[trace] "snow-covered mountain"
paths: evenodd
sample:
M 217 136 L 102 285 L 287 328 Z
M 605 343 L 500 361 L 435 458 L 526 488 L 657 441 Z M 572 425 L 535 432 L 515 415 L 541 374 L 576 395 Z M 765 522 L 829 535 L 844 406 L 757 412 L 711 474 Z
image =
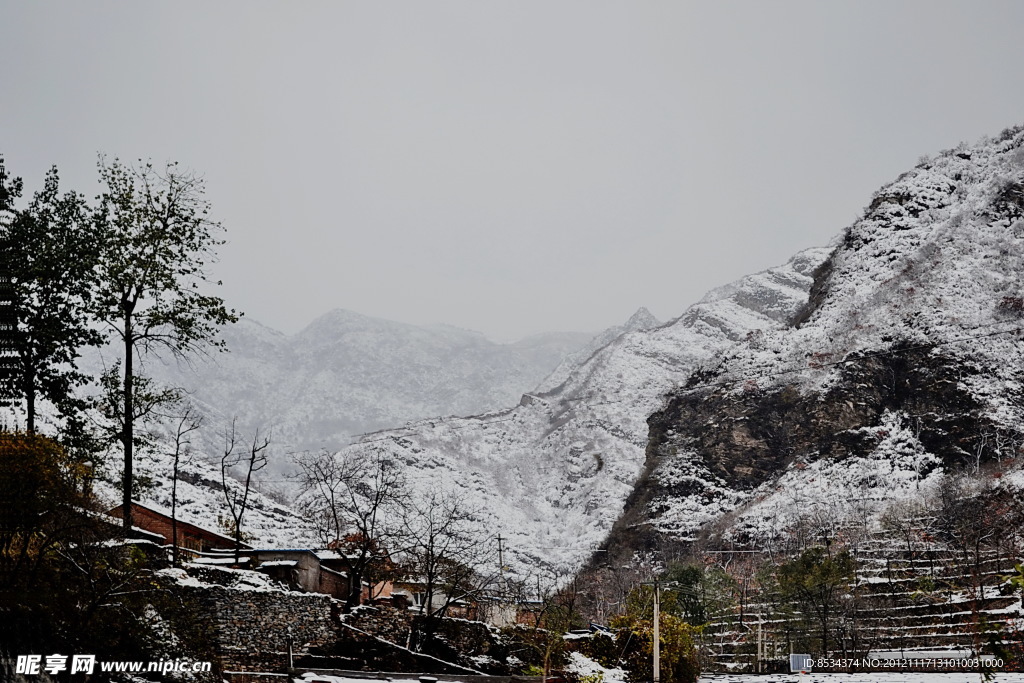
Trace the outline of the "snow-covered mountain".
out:
M 952 470 L 977 471 L 987 459 L 1011 462 L 1024 440 L 1019 425 L 1024 414 L 1021 331 L 1024 326 L 1024 133 L 1017 129 L 971 148 L 962 146 L 922 164 L 876 193 L 862 217 L 828 248 L 805 251 L 785 265 L 719 288 L 668 325 L 620 336 L 521 401 L 517 408 L 474 418 L 422 421 L 403 429 L 383 432 L 347 449 L 348 454 L 383 450 L 403 464 L 418 489 L 452 488 L 477 507 L 481 521 L 507 539 L 505 546 L 522 565 L 579 561 L 607 537 L 611 548 L 657 545 L 657 534 L 685 540 L 729 512 L 732 537 L 768 539 L 811 510 L 839 524 L 845 514 L 877 515 L 891 501 L 918 495 Z M 1010 470 L 1006 482 L 1024 478 Z
M 444 325 L 422 327 L 370 317 L 339 309 L 325 314 L 295 335 L 285 335 L 246 318 L 222 330 L 228 351 L 194 359 L 188 364 L 149 359 L 144 370 L 162 383 L 182 387 L 220 429 L 236 415 L 243 429 L 273 429 L 275 442 L 285 451 L 343 447 L 352 436 L 434 415 L 476 414 L 515 403 L 523 392 L 535 386 L 568 355 L 585 346 L 593 334 L 569 332 L 537 335 L 509 344 L 498 344 L 475 332 Z
M 596 352 L 623 334 L 630 332 L 650 330 L 660 326 L 661 322 L 644 307 L 640 307 L 624 324 L 609 328 L 600 334 L 594 337 L 583 347 L 567 355 L 561 362 L 534 390 L 539 392 L 550 391 L 567 380 L 574 369 L 585 361 Z
M 524 394 L 517 407 L 468 418 L 447 418 L 417 421 L 402 429 L 381 431 L 344 450 L 343 456 L 359 458 L 380 452 L 400 463 L 415 491 L 455 491 L 466 505 L 476 510 L 482 528 L 503 535 L 512 565 L 525 572 L 534 564 L 572 566 L 587 556 L 612 528 L 643 467 L 648 436 L 647 417 L 662 405 L 664 394 L 686 380 L 695 366 L 741 339 L 779 328 L 806 303 L 813 272 L 829 254 L 828 248 L 804 251 L 785 265 L 745 278 L 711 294 L 672 322 L 650 330 L 651 316 L 642 311 L 629 322 L 637 331 L 615 336 L 578 365 L 556 371 L 557 385 L 547 381 L 538 392 Z
M 228 351 L 193 359 L 188 363 L 166 362 L 148 357 L 142 371 L 164 385 L 184 387 L 204 420 L 203 429 L 191 435 L 193 455 L 179 478 L 179 518 L 212 529 L 223 528 L 225 513 L 219 465 L 224 431 L 236 415 L 239 438 L 245 442 L 258 426 L 264 435 L 272 429 L 271 464 L 258 475 L 259 487 L 270 496 L 255 492 L 244 530 L 260 543 L 288 545 L 313 541 L 306 523 L 280 501 L 291 491 L 289 453 L 305 449 L 340 448 L 357 434 L 437 414 L 476 414 L 518 402 L 522 392 L 534 387 L 564 359 L 582 349 L 589 354 L 595 339 L 606 340 L 649 324 L 652 318 L 643 308 L 628 321 L 595 337 L 584 333 L 546 333 L 532 336 L 511 344 L 496 344 L 478 333 L 449 326 L 418 327 L 338 310 L 325 314 L 296 335 L 288 336 L 246 318 L 222 331 Z M 139 453 L 136 467 L 150 485 L 140 494 L 143 502 L 169 513 L 171 469 L 165 435 L 158 450 Z M 109 465 L 101 491 L 113 506 L 119 498 L 112 484 L 120 476 L 115 457 Z M 101 358 L 89 358 L 94 374 L 98 374 Z M 164 432 L 174 427 L 172 418 L 163 425 Z
M 357 458 L 383 454 L 401 465 L 414 490 L 452 492 L 474 511 L 482 529 L 505 538 L 506 562 L 525 573 L 533 564 L 573 566 L 603 542 L 626 546 L 651 532 L 683 540 L 727 514 L 734 538 L 769 538 L 809 509 L 838 517 L 852 509 L 872 515 L 888 501 L 914 495 L 950 469 L 978 469 L 986 459 L 1012 460 L 1023 443 L 1024 289 L 1024 132 L 1018 129 L 970 148 L 962 146 L 918 166 L 878 192 L 861 218 L 829 247 L 805 250 L 783 265 L 714 290 L 678 318 L 658 327 L 642 311 L 628 323 L 634 331 L 615 336 L 598 348 L 587 348 L 519 399 L 515 407 L 471 416 L 424 419 L 363 436 L 341 454 Z M 340 416 L 376 399 L 384 405 L 371 415 L 387 423 L 413 383 L 458 397 L 460 377 L 460 357 L 484 353 L 453 329 L 409 331 L 413 339 L 454 336 L 462 346 L 450 356 L 416 356 L 428 379 L 385 382 L 356 397 L 334 389 L 372 366 L 388 367 L 412 345 L 382 341 L 377 322 L 347 320 L 349 314 L 328 315 L 292 340 L 257 328 L 244 343 L 228 338 L 239 358 L 228 374 L 222 360 L 204 370 L 223 394 L 204 401 L 243 404 L 251 386 L 283 396 L 276 410 L 300 433 L 340 434 L 349 428 Z M 366 363 L 346 353 L 350 347 L 373 347 Z M 1012 467 L 1005 481 L 1024 480 Z
M 691 538 L 705 524 L 731 511 L 727 537 L 764 543 L 778 537 L 803 516 L 813 514 L 828 524 L 840 524 L 852 515 L 868 520 L 901 498 L 922 498 L 951 471 L 978 475 L 989 462 L 997 466 L 1002 484 L 1024 483 L 1020 470 L 1024 389 L 1024 129 L 1017 128 L 972 147 L 961 145 L 919 165 L 876 193 L 862 217 L 839 236 L 833 252 L 815 273 L 810 301 L 791 324 L 759 332 L 711 357 L 653 418 L 647 471 L 613 542 L 630 545 L 628 524 L 650 524 L 671 538 Z

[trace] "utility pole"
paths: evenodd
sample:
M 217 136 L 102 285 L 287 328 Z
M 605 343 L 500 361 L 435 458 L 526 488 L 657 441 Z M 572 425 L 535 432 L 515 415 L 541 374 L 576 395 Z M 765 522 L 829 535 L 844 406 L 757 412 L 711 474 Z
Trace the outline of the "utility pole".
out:
M 643 582 L 642 585 L 651 585 L 653 588 L 653 605 L 654 609 L 653 620 L 652 644 L 653 660 L 652 664 L 653 674 L 653 683 L 660 683 L 660 610 L 661 594 L 660 594 L 662 583 L 657 578 L 652 582 Z M 675 586 L 677 582 L 669 582 L 667 586 Z
M 499 579 L 502 586 L 504 589 L 504 571 L 502 537 L 499 533 L 497 536 L 498 553 L 499 567 Z
M 660 581 L 654 580 L 654 593 L 653 640 L 653 683 L 660 683 Z
M 653 683 L 660 683 L 660 611 L 662 582 L 656 578 L 653 582 L 642 582 L 642 585 L 649 585 L 653 587 L 653 603 L 654 609 L 652 639 L 652 648 L 653 660 L 652 664 L 653 674 L 652 679 Z M 697 595 L 691 588 L 679 585 L 677 581 L 671 581 L 664 584 L 665 587 L 686 595 Z
M 286 638 L 288 657 L 288 669 L 291 673 L 294 669 L 293 638 L 293 634 L 291 626 L 288 626 L 286 632 Z
M 765 656 L 765 651 L 762 627 L 762 617 L 761 619 L 760 609 L 758 615 L 757 638 L 756 673 L 762 673 L 762 667 Z

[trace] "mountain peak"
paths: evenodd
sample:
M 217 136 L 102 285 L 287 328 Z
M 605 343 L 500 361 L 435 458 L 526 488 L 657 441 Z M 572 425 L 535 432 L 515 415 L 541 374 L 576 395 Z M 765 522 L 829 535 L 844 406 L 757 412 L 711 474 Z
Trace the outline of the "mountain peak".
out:
M 625 330 L 629 331 L 646 330 L 655 328 L 663 324 L 645 307 L 641 306 L 626 322 L 624 325 Z

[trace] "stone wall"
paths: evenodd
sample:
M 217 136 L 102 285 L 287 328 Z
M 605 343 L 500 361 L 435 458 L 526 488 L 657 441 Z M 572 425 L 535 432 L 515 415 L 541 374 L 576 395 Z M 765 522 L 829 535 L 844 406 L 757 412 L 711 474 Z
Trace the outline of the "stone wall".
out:
M 335 627 L 336 606 L 327 595 L 269 590 L 251 590 L 213 585 L 185 586 L 178 584 L 175 589 L 187 594 L 199 607 L 205 627 L 214 639 L 216 654 L 223 670 L 244 671 L 284 671 L 288 664 L 288 641 L 290 637 L 295 658 L 301 656 L 311 648 L 325 645 L 337 639 Z
M 288 641 L 290 636 L 295 666 L 461 674 L 484 668 L 487 673 L 507 674 L 506 656 L 493 631 L 482 623 L 447 618 L 432 624 L 436 635 L 426 652 L 409 652 L 410 634 L 422 617 L 388 606 L 360 606 L 348 614 L 340 614 L 341 603 L 324 594 L 289 591 L 259 572 L 190 565 L 187 571 L 170 569 L 160 572 L 165 584 L 199 615 L 198 624 L 222 672 L 285 672 L 288 666 Z M 483 656 L 491 665 L 479 660 Z
M 491 656 L 500 648 L 496 647 L 497 637 L 496 630 L 484 623 L 459 619 L 443 619 L 437 625 L 436 635 L 440 637 L 456 651 L 462 655 L 471 657 L 484 655 Z
M 348 625 L 403 647 L 408 645 L 411 625 L 411 616 L 409 612 L 388 607 L 363 605 L 356 608 L 350 613 L 343 615 L 342 620 Z

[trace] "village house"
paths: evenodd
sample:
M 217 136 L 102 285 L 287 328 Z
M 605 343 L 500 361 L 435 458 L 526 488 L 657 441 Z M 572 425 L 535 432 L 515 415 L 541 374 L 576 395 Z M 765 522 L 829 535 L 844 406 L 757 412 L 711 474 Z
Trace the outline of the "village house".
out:
M 341 549 L 314 550 L 303 548 L 255 548 L 245 543 L 239 544 L 238 563 L 234 558 L 235 540 L 227 536 L 177 519 L 178 546 L 189 554 L 191 560 L 199 564 L 233 567 L 245 567 L 262 572 L 294 590 L 324 594 L 343 601 L 348 598 L 351 584 L 348 558 Z M 133 520 L 139 537 L 163 545 L 172 545 L 172 517 L 154 507 L 132 501 Z M 371 585 L 364 581 L 360 588 L 360 603 L 391 604 L 400 609 L 407 606 L 403 593 L 393 597 L 393 583 L 389 579 Z M 117 506 L 106 513 L 112 518 L 123 519 L 123 506 Z
M 363 580 L 360 592 L 360 603 L 391 604 L 393 599 L 392 591 L 395 584 L 389 579 L 370 584 Z M 349 574 L 350 559 L 340 548 L 329 548 L 315 551 L 316 555 L 323 566 L 338 572 Z
M 234 539 L 229 537 L 180 520 L 176 520 L 178 547 L 190 552 L 194 556 L 202 553 L 219 550 L 234 550 L 236 546 Z M 152 507 L 132 501 L 132 517 L 135 525 L 162 538 L 165 545 L 172 545 L 173 533 L 172 526 L 174 522 L 170 516 Z M 123 520 L 123 504 L 108 511 L 108 515 Z M 245 550 L 252 547 L 242 542 L 239 546 Z
M 395 581 L 391 593 L 393 600 L 402 600 L 406 602 L 409 610 L 420 613 L 440 610 L 447 604 L 445 611 L 445 616 L 470 620 L 478 620 L 478 602 L 466 595 L 450 599 L 448 595 L 436 587 L 428 605 L 425 580 L 412 578 Z
M 327 566 L 313 550 L 305 549 L 275 549 L 262 548 L 243 551 L 240 556 L 248 561 L 251 568 L 266 574 L 295 590 L 326 594 L 340 600 L 346 600 L 350 589 L 350 578 L 346 572 Z

